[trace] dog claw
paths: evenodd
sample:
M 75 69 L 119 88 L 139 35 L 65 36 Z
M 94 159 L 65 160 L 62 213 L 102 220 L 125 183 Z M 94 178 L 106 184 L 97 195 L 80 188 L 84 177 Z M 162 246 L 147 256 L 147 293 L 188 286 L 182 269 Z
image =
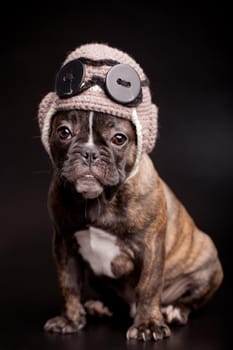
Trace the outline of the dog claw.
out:
M 138 338 L 138 332 L 137 328 L 133 327 L 131 327 L 127 332 L 126 336 L 127 340 L 136 339 Z
M 163 328 L 163 333 L 165 338 L 170 337 L 171 333 L 170 328 L 166 326 L 164 327 Z
M 144 332 L 142 332 L 141 335 L 144 342 L 146 342 L 147 338 L 146 340 L 146 336 Z
M 149 321 L 149 322 L 145 324 L 145 323 L 133 326 L 129 329 L 126 336 L 127 336 L 127 340 L 131 340 L 132 339 L 137 340 L 141 340 L 145 342 L 149 340 L 153 340 L 157 342 L 158 341 L 162 339 L 170 336 L 170 330 L 166 324 L 157 325 L 154 321 Z

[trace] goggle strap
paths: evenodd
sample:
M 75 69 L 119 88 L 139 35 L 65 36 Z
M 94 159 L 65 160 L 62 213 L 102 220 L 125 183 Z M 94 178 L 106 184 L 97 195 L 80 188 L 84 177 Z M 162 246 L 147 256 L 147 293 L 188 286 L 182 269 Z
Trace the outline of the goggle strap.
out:
M 94 66 L 98 67 L 106 65 L 107 66 L 113 66 L 119 64 L 119 62 L 115 60 L 110 59 L 106 59 L 94 60 L 89 58 L 83 57 L 79 57 L 81 58 L 78 58 L 82 63 L 87 65 Z
M 81 87 L 79 93 L 81 93 L 96 85 L 100 86 L 104 92 L 108 95 L 108 92 L 105 85 L 105 81 L 102 77 L 94 75 L 91 79 L 84 83 Z M 140 92 L 136 99 L 132 102 L 131 103 L 127 103 L 127 107 L 135 107 L 142 102 L 142 92 L 140 89 Z

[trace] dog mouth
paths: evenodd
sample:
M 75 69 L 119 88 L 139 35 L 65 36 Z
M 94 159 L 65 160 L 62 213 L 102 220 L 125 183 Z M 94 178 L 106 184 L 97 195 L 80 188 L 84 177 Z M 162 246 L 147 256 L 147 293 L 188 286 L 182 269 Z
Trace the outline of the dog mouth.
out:
M 103 191 L 103 187 L 99 180 L 92 174 L 88 173 L 78 177 L 76 181 L 76 188 L 77 192 L 82 194 L 82 196 L 86 199 L 94 199 L 98 197 Z

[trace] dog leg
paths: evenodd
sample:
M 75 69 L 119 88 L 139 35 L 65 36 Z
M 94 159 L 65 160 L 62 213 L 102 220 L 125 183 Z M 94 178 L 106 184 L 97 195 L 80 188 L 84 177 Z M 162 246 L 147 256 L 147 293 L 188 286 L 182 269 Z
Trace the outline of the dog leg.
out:
M 44 328 L 45 331 L 67 334 L 76 332 L 85 326 L 85 311 L 83 307 L 80 302 L 80 295 L 81 273 L 80 269 L 78 268 L 77 259 L 73 256 L 71 251 L 68 251 L 67 244 L 63 238 L 59 235 L 55 233 L 54 242 L 54 250 L 58 271 L 59 283 L 62 294 L 64 301 L 64 314 L 53 318 L 48 320 L 45 325 Z
M 213 295 L 219 287 L 222 281 L 223 277 L 223 273 L 221 265 L 218 259 L 216 259 L 213 261 L 210 260 L 206 264 L 195 271 L 190 275 L 191 281 L 192 279 L 191 287 L 187 289 L 186 293 L 185 293 L 178 299 L 178 303 L 180 303 L 186 306 L 190 307 L 190 309 L 195 310 L 201 307 L 206 304 L 206 303 Z
M 133 324 L 129 329 L 127 333 L 127 339 L 137 339 L 145 341 L 152 339 L 156 341 L 164 338 L 170 336 L 170 329 L 166 324 L 160 309 L 160 300 L 162 284 L 164 253 L 163 245 L 165 225 L 165 221 L 159 219 L 159 222 L 151 225 L 145 234 L 144 250 L 143 257 L 142 268 L 139 282 L 136 288 L 136 313 Z M 154 237 L 156 231 L 156 240 Z
M 163 291 L 162 296 L 162 304 L 161 310 L 168 325 L 173 323 L 183 325 L 187 323 L 189 315 L 191 311 L 199 308 L 207 302 L 218 288 L 222 281 L 223 275 L 221 266 L 218 260 L 211 262 L 211 258 L 205 265 L 197 269 L 196 271 L 177 280 Z

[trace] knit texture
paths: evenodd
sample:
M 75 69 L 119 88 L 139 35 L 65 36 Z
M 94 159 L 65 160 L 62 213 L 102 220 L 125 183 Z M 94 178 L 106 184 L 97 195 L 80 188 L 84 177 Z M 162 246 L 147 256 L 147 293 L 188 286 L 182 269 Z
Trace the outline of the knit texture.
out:
M 150 90 L 148 86 L 142 86 L 142 102 L 136 107 L 131 107 L 117 103 L 110 99 L 105 93 L 100 86 L 95 85 L 75 96 L 68 98 L 62 99 L 57 96 L 55 92 L 51 92 L 44 97 L 39 106 L 39 111 L 38 115 L 42 141 L 46 150 L 50 155 L 49 139 L 49 135 L 52 117 L 57 111 L 77 109 L 78 110 L 87 110 L 106 113 L 122 118 L 130 120 L 136 127 L 138 149 L 135 170 L 140 160 L 142 152 L 150 153 L 154 147 L 157 135 L 157 109 L 156 105 L 152 103 L 151 98 Z M 84 58 L 94 60 L 113 60 L 123 64 L 127 64 L 134 68 L 142 81 L 147 79 L 142 69 L 134 59 L 127 54 L 117 49 L 104 44 L 87 44 L 81 46 L 69 54 L 63 65 L 75 59 Z M 104 78 L 105 80 L 107 73 L 112 68 L 106 64 L 97 66 L 85 64 L 85 83 L 95 75 Z

